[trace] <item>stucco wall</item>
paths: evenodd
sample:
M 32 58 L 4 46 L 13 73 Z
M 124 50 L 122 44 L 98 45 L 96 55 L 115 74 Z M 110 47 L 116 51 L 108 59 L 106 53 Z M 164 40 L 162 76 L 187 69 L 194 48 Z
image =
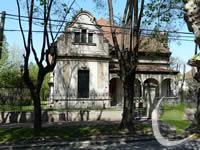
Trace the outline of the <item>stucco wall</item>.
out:
M 109 90 L 107 82 L 108 83 L 109 82 L 108 78 L 109 74 L 108 67 L 108 62 L 104 62 L 80 61 L 75 61 L 61 60 L 59 61 L 58 61 L 54 71 L 55 71 L 55 73 L 54 80 L 57 82 L 54 82 L 54 99 L 65 99 L 66 97 L 77 98 L 77 86 L 78 86 L 77 82 L 78 74 L 78 70 L 89 70 L 89 91 L 90 95 L 98 94 L 99 95 L 107 93 L 108 95 Z
M 87 55 L 94 56 L 101 55 L 108 56 L 108 44 L 104 39 L 102 30 L 99 28 L 93 20 L 93 17 L 86 13 L 83 13 L 77 16 L 77 20 L 70 26 L 66 26 L 65 30 L 65 34 L 61 35 L 58 39 L 57 43 L 58 49 L 58 55 L 61 56 L 68 56 Z M 85 43 L 74 43 L 75 32 L 81 32 L 82 29 L 86 29 L 87 35 L 86 34 L 86 39 L 88 39 L 88 33 L 93 33 L 93 44 Z
M 57 43 L 58 53 L 58 57 L 56 66 L 54 72 L 53 81 L 54 81 L 52 97 L 55 108 L 62 108 L 73 107 L 78 108 L 97 107 L 106 108 L 110 106 L 109 97 L 109 63 L 108 42 L 104 39 L 102 31 L 96 24 L 93 16 L 89 13 L 83 11 L 76 16 L 71 24 L 68 24 L 65 29 L 65 33 L 59 37 Z M 89 98 L 78 98 L 78 70 L 89 70 Z M 82 29 L 86 30 L 86 43 L 78 42 L 80 43 L 75 43 L 75 32 L 79 32 L 81 33 Z M 93 43 L 87 43 L 88 38 L 88 33 L 93 33 Z

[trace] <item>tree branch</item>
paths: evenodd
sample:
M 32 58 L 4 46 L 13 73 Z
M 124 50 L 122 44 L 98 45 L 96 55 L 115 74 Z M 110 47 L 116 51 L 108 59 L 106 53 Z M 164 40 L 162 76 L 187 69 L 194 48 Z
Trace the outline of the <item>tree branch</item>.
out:
M 29 26 L 28 39 L 27 43 L 28 41 L 28 45 L 27 45 L 29 49 L 30 49 L 32 37 L 32 24 L 33 10 L 34 4 L 34 0 L 32 0 L 31 3 L 31 8 L 29 14 L 30 12 L 29 21 Z
M 27 9 L 29 16 L 29 27 L 28 40 L 26 44 L 26 42 L 24 33 L 23 28 L 21 22 L 20 6 L 19 1 L 17 0 L 18 13 L 19 17 L 19 24 L 23 40 L 25 49 L 26 51 L 26 55 L 24 57 L 24 76 L 23 76 L 25 81 L 30 88 L 34 88 L 34 86 L 32 82 L 29 77 L 28 60 L 29 62 L 30 52 L 30 39 L 32 39 L 32 12 L 33 8 L 34 0 L 31 1 L 31 10 L 29 14 L 29 7 L 27 7 Z
M 48 34 L 47 31 L 47 27 L 48 19 L 46 15 L 47 15 L 46 8 L 47 3 L 45 1 L 43 5 L 44 5 L 44 9 L 43 7 L 44 11 L 44 15 L 43 13 L 44 17 L 43 15 L 44 22 L 44 26 L 43 39 L 43 43 L 41 51 L 41 53 L 40 63 L 41 65 L 44 59 L 45 52 L 46 42 L 46 34 Z
M 54 38 L 53 40 L 54 42 L 60 32 L 61 29 L 64 23 L 64 21 L 66 18 L 68 14 L 69 13 L 66 13 L 64 17 L 63 21 L 59 29 L 58 28 L 58 32 L 57 32 L 55 37 Z M 70 11 L 72 7 L 76 0 L 73 0 L 73 1 L 70 6 L 68 10 L 67 11 L 67 12 Z
M 143 13 L 144 7 L 144 1 L 146 0 L 142 0 L 141 5 L 140 12 L 138 20 L 138 24 L 137 22 L 138 26 L 138 32 L 140 29 L 140 27 Z
M 131 0 L 127 0 L 126 6 L 124 12 L 122 23 L 123 24 L 122 27 L 121 35 L 122 33 L 121 44 L 121 49 L 124 49 L 124 42 L 125 30 L 126 24 L 125 23 L 127 15 L 128 8 L 130 1 Z
M 129 6 L 130 7 L 129 10 L 127 21 L 127 23 L 126 23 L 129 27 L 131 32 L 130 33 L 130 40 L 129 38 L 130 42 L 129 52 L 130 51 L 129 57 L 133 56 L 132 55 L 133 47 L 133 43 L 134 45 L 133 41 L 134 37 L 133 39 L 133 34 L 134 32 L 132 28 L 133 26 L 133 11 L 134 5 L 135 5 L 133 1 L 132 0 Z
M 25 48 L 26 49 L 27 45 L 26 47 L 26 42 L 24 33 L 21 21 L 21 14 L 20 9 L 19 0 L 16 0 L 17 2 L 18 11 L 19 23 L 20 28 L 23 40 Z
M 113 13 L 112 0 L 108 0 L 109 10 L 110 22 L 112 37 L 114 46 L 118 56 L 119 59 L 120 57 L 119 56 L 120 50 L 116 35 L 116 28 L 114 26 Z
M 38 59 L 36 51 L 33 45 L 33 39 L 31 37 L 31 48 L 34 55 L 35 60 L 38 66 L 40 66 L 39 59 Z
M 135 50 L 135 56 L 138 57 L 138 52 L 140 41 L 139 42 L 140 38 L 140 29 L 142 17 L 144 8 L 144 1 L 146 0 L 142 0 L 140 8 L 140 12 L 139 17 L 137 23 L 138 27 L 137 25 L 137 29 L 136 33 L 137 31 L 136 36 L 136 49 L 138 50 Z

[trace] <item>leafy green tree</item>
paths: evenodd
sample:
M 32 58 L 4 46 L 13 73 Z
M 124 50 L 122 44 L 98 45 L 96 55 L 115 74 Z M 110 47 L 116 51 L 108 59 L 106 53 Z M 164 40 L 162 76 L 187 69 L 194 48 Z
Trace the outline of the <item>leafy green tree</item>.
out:
M 49 95 L 49 87 L 48 83 L 50 79 L 50 73 L 48 73 L 44 78 L 44 79 L 41 89 L 40 93 L 42 101 L 43 100 L 47 100 L 47 99 Z M 30 63 L 29 69 L 30 71 L 30 77 L 33 82 L 36 83 L 37 79 L 37 75 L 39 70 L 38 66 L 36 64 Z
M 182 25 L 184 22 L 183 17 L 184 19 L 184 5 L 182 1 L 183 0 L 149 0 L 145 5 L 145 11 L 144 9 L 143 24 L 144 28 L 152 29 L 153 31 L 149 33 L 149 31 L 144 31 L 143 30 L 144 34 L 148 34 L 152 35 L 152 37 L 163 43 L 163 44 L 165 48 L 169 48 L 168 45 L 171 40 L 175 41 L 174 40 L 177 38 L 171 38 L 178 34 L 177 31 L 181 29 L 183 27 Z
M 49 84 L 48 84 L 50 80 L 50 73 L 49 73 L 45 76 L 44 81 L 42 85 L 41 92 L 42 100 L 47 100 L 48 96 L 49 98 L 49 93 L 50 89 L 49 88 Z
M 199 25 L 200 19 L 200 1 L 198 0 L 183 0 L 185 8 L 185 14 L 184 18 L 187 24 L 188 28 L 189 31 L 194 33 L 195 37 L 195 42 L 200 48 L 200 23 Z M 198 125 L 200 125 L 200 88 L 198 87 L 196 88 L 197 98 L 197 110 L 195 114 L 195 119 Z M 192 62 L 194 62 L 190 65 L 197 67 L 197 72 L 194 77 L 195 80 L 198 81 L 198 85 L 200 82 L 200 69 L 199 65 L 198 54 L 197 57 L 193 57 Z
M 174 30 L 176 31 L 177 27 L 179 27 L 179 25 L 178 24 L 183 22 L 184 12 L 184 5 L 182 1 L 183 0 L 149 0 L 146 4 L 145 6 L 144 17 L 143 23 L 156 29 L 171 31 Z
M 8 45 L 5 39 L 5 42 L 3 44 L 2 55 L 2 59 L 0 59 L 0 87 L 4 88 L 19 87 L 19 83 L 21 76 L 20 78 L 20 74 L 18 66 L 16 62 L 10 59 L 10 50 L 8 50 Z

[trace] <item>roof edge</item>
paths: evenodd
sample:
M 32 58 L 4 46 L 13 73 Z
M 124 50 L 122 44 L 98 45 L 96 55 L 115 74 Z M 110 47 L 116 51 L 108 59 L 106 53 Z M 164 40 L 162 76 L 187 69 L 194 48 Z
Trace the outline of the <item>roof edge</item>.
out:
M 66 24 L 65 29 L 70 27 L 74 25 L 77 21 L 78 17 L 83 14 L 85 14 L 91 17 L 92 18 L 91 22 L 92 22 L 96 25 L 98 25 L 96 21 L 96 19 L 89 11 L 85 10 L 81 10 L 79 11 L 73 16 L 71 21 Z

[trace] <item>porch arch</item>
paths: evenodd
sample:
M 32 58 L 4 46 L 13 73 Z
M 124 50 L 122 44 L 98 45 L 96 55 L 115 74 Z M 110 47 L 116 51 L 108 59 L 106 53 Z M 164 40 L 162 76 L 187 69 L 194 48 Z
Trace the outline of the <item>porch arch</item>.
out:
M 144 94 L 146 95 L 143 95 L 145 98 L 147 93 L 145 92 L 148 92 L 149 88 L 155 88 L 155 93 L 156 91 L 155 96 L 158 97 L 159 95 L 159 84 L 158 80 L 157 80 L 153 78 L 149 78 L 145 80 L 143 84 L 144 88 Z
M 162 85 L 161 90 L 162 88 L 161 95 L 162 96 L 170 97 L 172 95 L 171 88 L 172 79 L 168 78 L 167 78 L 163 80 L 162 81 Z
M 134 97 L 142 97 L 142 90 L 141 81 L 140 80 L 136 78 L 134 82 Z
M 110 102 L 111 106 L 120 106 L 122 105 L 123 97 L 123 88 L 122 81 L 118 78 L 112 78 L 109 83 L 109 93 L 111 101 Z
M 149 78 L 145 80 L 144 83 L 144 100 L 147 106 L 147 117 L 150 118 L 151 116 L 151 114 L 154 108 L 154 106 L 156 103 L 156 97 L 159 97 L 159 83 L 156 79 L 152 78 Z

